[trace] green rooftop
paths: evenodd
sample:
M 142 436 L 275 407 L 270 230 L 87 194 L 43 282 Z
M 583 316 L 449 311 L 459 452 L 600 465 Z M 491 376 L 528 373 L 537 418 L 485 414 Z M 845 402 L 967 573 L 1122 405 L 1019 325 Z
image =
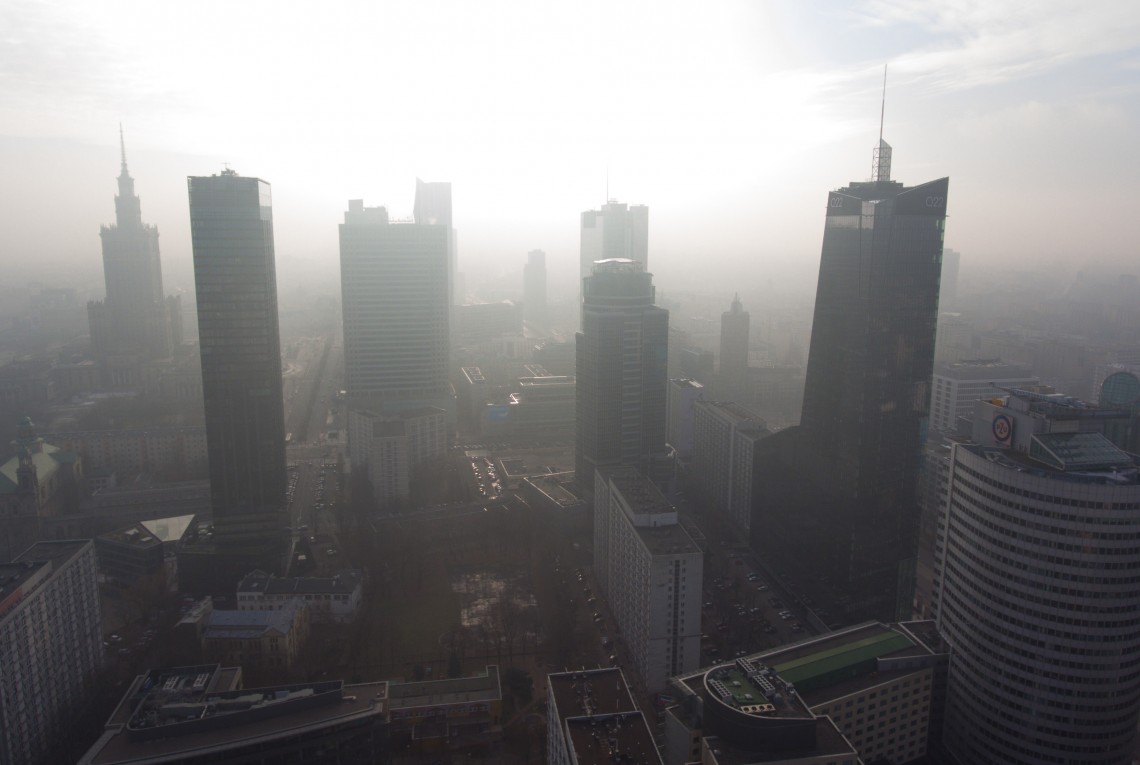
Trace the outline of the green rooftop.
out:
M 914 642 L 901 634 L 890 631 L 827 649 L 780 664 L 773 667 L 783 680 L 796 686 L 797 690 L 808 691 L 876 670 L 878 657 L 915 646 Z

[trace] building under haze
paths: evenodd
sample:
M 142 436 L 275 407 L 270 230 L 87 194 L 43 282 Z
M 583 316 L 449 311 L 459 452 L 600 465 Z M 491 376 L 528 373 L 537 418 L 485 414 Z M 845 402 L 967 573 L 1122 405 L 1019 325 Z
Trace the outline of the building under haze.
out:
M 631 205 L 610 201 L 598 210 L 591 210 L 581 213 L 580 230 L 580 271 L 579 288 L 581 291 L 581 280 L 591 275 L 594 261 L 619 258 L 640 261 L 644 271 L 649 272 L 648 255 L 648 207 L 643 205 Z
M 528 258 L 523 271 L 523 311 L 526 322 L 536 328 L 546 328 L 548 316 L 547 301 L 547 281 L 546 258 L 545 252 L 541 250 L 533 250 L 528 253 Z
M 729 311 L 722 313 L 720 334 L 719 381 L 723 392 L 722 397 L 738 400 L 742 399 L 747 385 L 749 348 L 750 314 L 743 309 L 739 296 L 735 294 Z
M 455 415 L 448 373 L 450 348 L 453 233 L 450 223 L 450 197 L 433 184 L 419 184 L 417 192 L 415 221 L 392 220 L 384 207 L 365 207 L 361 200 L 350 200 L 344 223 L 339 226 L 345 354 L 345 387 L 349 411 L 366 411 L 383 414 L 432 406 Z M 355 432 L 350 415 L 349 446 L 353 468 L 367 468 L 369 434 Z M 427 185 L 433 193 L 419 193 Z
M 190 212 L 213 524 L 212 542 L 198 546 L 180 560 L 182 586 L 194 590 L 230 590 L 243 575 L 256 568 L 282 575 L 288 559 L 285 434 L 272 211 L 270 184 L 260 179 L 243 177 L 228 169 L 214 176 L 188 178 Z
M 972 416 L 975 403 L 979 400 L 1000 394 L 1003 388 L 1012 387 L 1023 388 L 1037 385 L 1039 381 L 1027 368 L 995 359 L 972 359 L 938 364 L 933 371 L 930 413 L 930 427 L 932 431 L 949 433 L 957 429 L 959 418 Z
M 1066 397 L 1011 389 L 1006 396 L 976 403 L 971 439 L 953 445 L 949 463 L 948 500 L 942 504 L 937 531 L 933 607 L 938 627 L 950 649 L 944 746 L 962 765 L 1038 765 L 1044 763 L 1125 763 L 1132 762 L 1140 702 L 1140 631 L 1140 594 L 1135 583 L 1140 564 L 1140 472 L 1136 456 L 1124 453 L 1103 435 L 1107 425 L 1124 415 Z
M 661 462 L 665 451 L 668 311 L 654 305 L 655 294 L 652 279 L 639 262 L 627 259 L 608 259 L 595 263 L 593 273 L 583 281 L 584 294 L 581 313 L 581 331 L 576 334 L 576 442 L 575 465 L 578 484 L 587 495 L 592 491 L 595 471 L 598 467 L 631 466 L 651 475 L 653 466 Z
M 157 227 L 142 222 L 140 198 L 134 193 L 134 180 L 129 173 L 121 134 L 121 166 L 115 203 L 116 223 L 100 228 L 106 295 L 104 301 L 91 301 L 88 306 L 92 350 L 103 366 L 103 384 L 116 388 L 141 386 L 139 364 L 146 361 L 169 358 L 174 346 L 180 343 L 180 298 L 164 296 Z
M 803 405 L 800 425 L 782 431 L 758 445 L 751 541 L 759 550 L 782 560 L 803 579 L 828 584 L 848 617 L 894 619 L 897 605 L 908 604 L 917 532 L 916 484 L 930 395 L 948 183 L 947 177 L 910 188 L 890 179 L 889 149 L 884 142 L 876 152 L 875 180 L 855 183 L 829 193 Z
M 678 521 L 678 513 L 657 488 L 635 468 L 597 469 L 594 496 L 594 567 L 597 583 L 607 600 L 639 677 L 649 691 L 662 691 L 670 677 L 695 669 L 700 664 L 701 610 L 704 553 Z
M 38 542 L 9 563 L 0 564 L 0 691 L 0 762 L 11 765 L 62 761 L 57 747 L 68 741 L 74 716 L 82 713 L 95 695 L 96 675 L 104 660 L 95 550 L 91 540 Z

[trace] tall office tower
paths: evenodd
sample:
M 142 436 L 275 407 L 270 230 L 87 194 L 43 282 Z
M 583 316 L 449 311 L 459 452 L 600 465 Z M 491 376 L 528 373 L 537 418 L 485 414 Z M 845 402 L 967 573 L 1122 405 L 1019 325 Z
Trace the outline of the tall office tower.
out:
M 722 314 L 720 336 L 719 376 L 722 387 L 728 393 L 726 397 L 738 400 L 742 397 L 747 382 L 749 343 L 750 315 L 743 310 L 739 296 L 735 295 L 731 304 L 730 310 Z
M 1039 385 L 1039 379 L 1031 374 L 1028 369 L 996 359 L 971 359 L 962 361 L 937 364 L 933 371 L 930 413 L 930 428 L 932 432 L 952 433 L 957 429 L 959 417 L 972 417 L 976 401 L 1000 394 L 1003 388 L 1010 387 L 1024 388 Z
M 528 262 L 524 265 L 523 278 L 523 308 L 525 321 L 539 328 L 545 328 L 547 323 L 547 278 L 545 253 L 541 250 L 533 250 L 528 253 Z
M 448 247 L 449 279 L 449 299 L 451 306 L 464 304 L 464 291 L 458 288 L 461 282 L 457 269 L 457 237 L 453 226 L 451 182 L 425 182 L 417 178 L 412 220 L 418 225 L 446 226 L 450 236 Z
M 800 426 L 782 431 L 759 447 L 752 538 L 758 548 L 785 559 L 813 582 L 825 576 L 835 587 L 849 617 L 888 620 L 908 611 L 917 531 L 916 482 L 930 396 L 948 177 L 910 188 L 890 179 L 889 149 L 884 142 L 876 152 L 875 180 L 851 184 L 829 193 L 812 332 Z
M 597 583 L 607 599 L 638 674 L 650 692 L 663 690 L 670 677 L 695 669 L 700 663 L 703 552 L 678 521 L 677 511 L 648 479 L 633 467 L 602 468 L 595 472 L 594 535 L 594 566 Z
M 588 495 L 592 492 L 595 468 L 606 466 L 633 466 L 649 474 L 665 453 L 668 311 L 653 305 L 655 295 L 652 279 L 639 262 L 627 259 L 612 259 L 596 262 L 592 275 L 585 278 L 580 330 L 576 336 L 576 361 L 577 379 L 575 468 L 577 484 Z
M 254 567 L 282 574 L 287 558 L 286 468 L 283 396 L 270 184 L 257 178 L 241 177 L 229 168 L 216 176 L 188 178 L 190 213 L 213 522 L 214 564 L 202 575 L 213 574 L 204 585 L 231 587 Z
M 581 280 L 590 275 L 595 261 L 618 258 L 639 261 L 648 274 L 648 207 L 643 205 L 631 205 L 610 201 L 598 210 L 591 210 L 581 213 L 580 241 L 580 277 L 579 286 L 581 291 Z
M 71 717 L 91 703 L 97 674 L 104 661 L 96 556 L 91 540 L 37 542 L 10 563 L 0 564 L 0 708 L 0 762 L 10 765 L 67 761 Z
M 439 193 L 419 193 L 424 187 L 438 191 L 437 184 L 417 183 L 416 222 L 391 221 L 385 207 L 365 207 L 362 200 L 350 200 L 344 222 L 339 226 L 347 401 L 349 410 L 385 414 L 428 406 L 454 413 L 448 375 L 450 346 L 452 229 L 449 224 L 451 202 Z M 354 469 L 368 464 L 369 434 L 349 428 L 349 450 Z
M 977 403 L 971 442 L 954 444 L 949 473 L 949 493 L 938 528 L 934 611 L 939 630 L 950 648 L 944 745 L 960 764 L 1131 763 L 1140 708 L 1140 631 L 1140 592 L 1135 583 L 1140 566 L 1140 473 L 1136 456 L 1124 453 L 1103 436 L 1104 424 L 1125 414 L 1098 409 L 1066 396 L 1036 394 L 1011 388 L 1006 398 Z
M 94 354 L 101 357 L 117 354 L 136 354 L 148 359 L 163 358 L 171 354 L 172 344 L 167 305 L 163 292 L 162 277 L 157 228 L 142 222 L 140 199 L 134 192 L 134 180 L 129 174 L 121 130 L 121 170 L 118 180 L 118 194 L 115 198 L 116 224 L 101 227 L 106 297 L 102 303 L 92 302 L 88 308 Z
M 940 304 L 943 310 L 952 310 L 957 302 L 957 293 L 960 265 L 960 252 L 946 247 L 943 254 L 943 264 L 941 273 L 940 292 Z

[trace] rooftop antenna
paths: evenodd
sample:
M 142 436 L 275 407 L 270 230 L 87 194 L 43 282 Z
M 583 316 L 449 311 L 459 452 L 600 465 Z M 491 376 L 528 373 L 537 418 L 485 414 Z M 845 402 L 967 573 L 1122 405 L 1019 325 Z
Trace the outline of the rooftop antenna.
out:
M 878 143 L 873 153 L 872 181 L 881 181 L 886 182 L 890 181 L 890 175 L 892 152 L 892 147 L 883 140 L 883 132 L 885 117 L 885 100 L 887 73 L 887 64 L 884 65 L 883 88 L 880 121 L 880 131 Z
M 609 189 L 609 168 L 607 164 L 606 173 L 606 203 L 608 204 L 610 200 Z

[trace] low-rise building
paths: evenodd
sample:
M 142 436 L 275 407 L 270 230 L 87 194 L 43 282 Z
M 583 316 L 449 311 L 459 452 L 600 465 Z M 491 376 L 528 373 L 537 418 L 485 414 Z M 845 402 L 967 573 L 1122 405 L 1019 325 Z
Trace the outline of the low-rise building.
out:
M 621 669 L 612 668 L 555 673 L 547 675 L 547 765 L 610 765 L 614 763 L 636 763 L 640 765 L 661 765 L 661 758 L 643 713 L 638 709 Z
M 498 739 L 501 733 L 502 693 L 498 666 L 488 665 L 484 671 L 475 676 L 411 682 L 389 681 L 389 719 L 393 750 L 400 751 L 410 748 L 416 754 L 484 751 Z
M 238 583 L 236 595 L 238 609 L 243 611 L 280 610 L 293 601 L 309 607 L 311 622 L 315 624 L 352 622 L 360 609 L 362 597 L 362 573 L 358 570 L 344 570 L 330 577 L 278 577 L 256 569 Z
M 242 688 L 242 669 L 214 664 L 153 671 L 137 676 L 105 725 L 104 733 L 79 761 L 79 765 L 136 765 L 142 763 L 177 763 L 181 765 L 246 765 L 253 762 L 299 761 L 310 765 L 370 765 L 386 758 L 387 682 L 346 685 L 341 680 L 247 689 Z
M 210 660 L 241 666 L 244 670 L 285 669 L 292 667 L 309 634 L 309 610 L 301 601 L 291 600 L 276 610 L 211 610 L 206 617 L 202 638 L 202 653 Z
M 666 765 L 678 765 L 698 759 L 705 763 L 847 763 L 884 761 L 901 764 L 923 760 L 940 732 L 944 695 L 947 654 L 932 622 L 890 624 L 868 622 L 676 677 L 670 682 L 678 703 L 666 712 Z
M 188 515 L 139 522 L 95 537 L 95 544 L 101 585 L 104 593 L 114 598 L 145 580 L 155 583 L 158 596 L 177 589 L 177 554 L 180 542 L 193 523 L 195 516 Z

